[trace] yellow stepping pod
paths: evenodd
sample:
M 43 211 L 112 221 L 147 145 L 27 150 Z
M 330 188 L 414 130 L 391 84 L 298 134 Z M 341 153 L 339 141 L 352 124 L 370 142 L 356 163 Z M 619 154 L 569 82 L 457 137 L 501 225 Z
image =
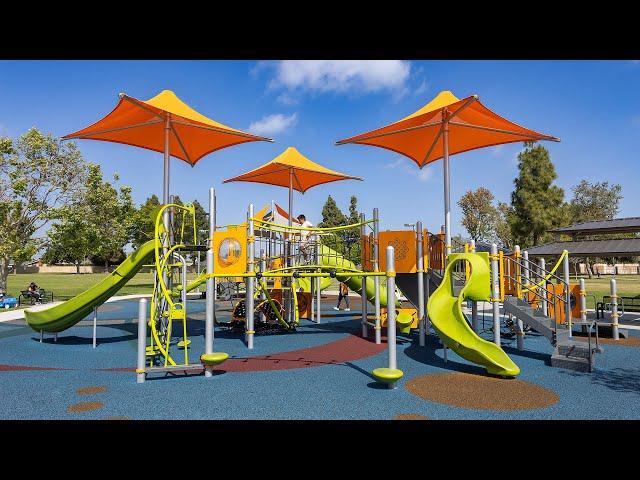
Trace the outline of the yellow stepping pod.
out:
M 372 373 L 375 378 L 379 381 L 385 383 L 393 383 L 400 379 L 404 375 L 402 370 L 389 368 L 383 367 L 385 368 L 380 368 L 374 369 Z
M 201 355 L 200 359 L 202 363 L 206 366 L 213 366 L 221 364 L 229 358 L 229 354 L 222 352 L 212 352 L 214 353 L 205 354 Z

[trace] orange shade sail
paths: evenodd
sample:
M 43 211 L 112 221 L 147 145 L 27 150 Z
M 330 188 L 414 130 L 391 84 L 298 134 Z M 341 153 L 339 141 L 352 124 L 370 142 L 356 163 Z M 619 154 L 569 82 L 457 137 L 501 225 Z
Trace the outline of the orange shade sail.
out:
M 253 141 L 272 141 L 271 139 L 244 132 L 227 126 L 203 115 L 193 109 L 169 90 L 165 90 L 145 102 L 121 93 L 120 100 L 112 112 L 92 125 L 63 137 L 65 139 L 82 139 L 99 140 L 136 146 L 165 154 L 165 128 L 169 128 L 168 148 L 169 154 L 186 162 L 193 166 L 203 157 L 210 153 L 230 146 Z
M 362 178 L 348 175 L 331 170 L 310 160 L 293 147 L 288 147 L 284 152 L 265 164 L 255 169 L 235 177 L 226 180 L 222 183 L 239 181 L 260 183 L 291 188 L 302 193 L 315 186 L 341 180 L 362 180 Z
M 490 110 L 481 103 L 475 94 L 460 100 L 451 91 L 442 91 L 431 101 L 423 107 L 410 115 L 392 124 L 336 142 L 337 145 L 352 143 L 381 147 L 407 156 L 421 168 L 444 157 L 443 133 L 446 125 L 448 129 L 448 154 L 451 155 L 484 147 L 515 142 L 543 140 L 559 141 L 558 138 L 528 129 L 510 121 Z

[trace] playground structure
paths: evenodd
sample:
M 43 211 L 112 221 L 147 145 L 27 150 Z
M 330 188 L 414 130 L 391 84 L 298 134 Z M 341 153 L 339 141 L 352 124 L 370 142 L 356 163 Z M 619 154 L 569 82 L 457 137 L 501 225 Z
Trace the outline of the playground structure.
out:
M 595 354 L 599 352 L 597 323 L 586 321 L 585 288 L 569 283 L 568 252 L 564 252 L 549 271 L 542 258 L 539 264 L 529 261 L 527 251 L 499 252 L 495 243 L 490 252 L 475 252 L 474 244 L 455 245 L 450 234 L 449 155 L 485 146 L 533 139 L 558 140 L 519 126 L 489 111 L 474 95 L 461 100 L 443 91 L 431 103 L 400 121 L 377 130 L 338 142 L 368 144 L 397 151 L 414 160 L 421 167 L 442 157 L 445 170 L 445 229 L 431 234 L 418 221 L 412 230 L 380 231 L 379 209 L 374 209 L 370 220 L 362 213 L 358 223 L 332 228 L 307 228 L 294 224 L 291 211 L 293 188 L 302 192 L 314 185 L 343 178 L 359 179 L 331 171 L 309 160 L 292 147 L 262 167 L 227 181 L 256 181 L 259 176 L 283 177 L 263 183 L 289 187 L 289 212 L 274 204 L 256 213 L 250 204 L 244 222 L 217 227 L 215 189 L 209 190 L 209 235 L 205 242 L 198 242 L 194 207 L 169 202 L 169 159 L 172 154 L 193 165 L 206 153 L 205 142 L 220 142 L 221 148 L 242 142 L 271 140 L 241 132 L 203 117 L 178 99 L 172 92 L 165 91 L 145 103 L 124 95 L 114 111 L 98 123 L 68 136 L 122 142 L 164 152 L 163 204 L 155 222 L 154 238 L 135 251 L 106 279 L 71 300 L 45 310 L 24 312 L 28 323 L 35 331 L 57 333 L 76 324 L 108 299 L 145 265 L 154 268 L 154 287 L 150 302 L 139 300 L 137 380 L 143 383 L 148 374 L 204 370 L 206 378 L 213 376 L 214 367 L 229 358 L 227 353 L 214 351 L 214 325 L 242 332 L 247 348 L 252 350 L 257 333 L 269 331 L 294 332 L 303 319 L 321 324 L 322 291 L 338 279 L 362 296 L 361 335 L 380 345 L 383 327 L 387 332 L 388 367 L 373 370 L 373 377 L 393 388 L 403 374 L 396 362 L 396 326 L 406 335 L 417 328 L 419 346 L 424 347 L 432 328 L 442 343 L 445 362 L 448 349 L 496 376 L 516 377 L 521 371 L 501 347 L 501 335 L 516 335 L 518 349 L 523 351 L 526 332 L 533 330 L 546 337 L 554 348 L 550 365 L 592 371 Z M 188 293 L 205 283 L 205 352 L 196 363 L 189 362 Z M 235 300 L 230 322 L 217 321 L 219 286 L 233 285 L 234 292 L 220 296 Z M 193 282 L 187 282 L 187 258 L 193 251 L 207 254 L 206 268 Z M 491 303 L 493 321 L 488 329 L 479 324 L 478 302 Z M 578 323 L 588 335 L 588 345 L 572 341 L 572 327 Z M 315 172 L 317 183 L 302 185 L 295 169 Z M 134 142 L 122 130 L 142 129 L 142 140 Z M 193 229 L 193 245 L 185 244 L 185 229 Z M 470 144 L 464 131 L 476 129 Z M 493 333 L 493 343 L 480 337 L 484 333 Z M 471 319 L 464 312 L 464 302 L 471 307 Z M 595 345 L 590 339 L 595 326 Z M 562 264 L 562 276 L 556 273 Z
M 242 332 L 247 348 L 253 349 L 256 334 L 267 331 L 294 332 L 302 319 L 321 324 L 322 292 L 337 278 L 362 297 L 361 336 L 382 344 L 382 331 L 386 326 L 389 357 L 389 367 L 373 371 L 375 378 L 392 386 L 403 374 L 397 367 L 395 340 L 396 325 L 405 335 L 417 328 L 420 347 L 432 328 L 440 338 L 446 353 L 447 349 L 503 378 L 517 376 L 520 370 L 501 348 L 501 335 L 516 336 L 518 349 L 523 350 L 527 327 L 545 336 L 556 349 L 551 362 L 554 366 L 592 370 L 594 353 L 601 351 L 596 330 L 595 344 L 590 343 L 593 323 L 586 322 L 584 287 L 569 284 L 567 251 L 549 271 L 542 258 L 536 265 L 517 246 L 514 252 L 476 252 L 473 243 L 453 245 L 453 252 L 447 257 L 443 232 L 430 233 L 418 221 L 412 230 L 380 231 L 378 208 L 368 221 L 363 213 L 357 224 L 328 228 L 306 228 L 288 224 L 288 213 L 273 202 L 255 214 L 250 204 L 244 223 L 216 226 L 215 189 L 210 189 L 209 216 L 211 236 L 198 242 L 193 205 L 163 204 L 155 223 L 155 238 L 130 255 L 108 278 L 73 299 L 45 310 L 24 312 L 28 323 L 35 331 L 57 333 L 76 324 L 118 290 L 145 265 L 154 268 L 154 287 L 149 306 L 144 298 L 140 305 L 139 355 L 137 370 L 139 382 L 149 374 L 203 370 L 210 377 L 214 366 L 226 360 L 228 354 L 214 351 L 214 324 Z M 187 293 L 206 283 L 205 352 L 198 363 L 190 363 L 187 327 L 188 304 Z M 236 285 L 232 322 L 216 321 L 216 310 L 223 300 L 217 294 L 224 283 Z M 191 282 L 187 282 L 187 255 L 207 251 L 207 269 Z M 478 302 L 492 303 L 493 323 L 488 329 L 479 326 Z M 589 344 L 571 342 L 573 324 L 580 324 L 589 334 Z M 185 231 L 193 231 L 194 245 L 185 244 Z M 483 332 L 493 331 L 493 343 L 480 337 Z M 471 305 L 471 319 L 464 314 L 464 301 Z M 164 217 L 169 216 L 169 229 L 165 228 Z M 500 304 L 506 318 L 501 323 Z M 556 274 L 562 264 L 563 276 Z M 380 248 L 387 254 L 381 259 Z

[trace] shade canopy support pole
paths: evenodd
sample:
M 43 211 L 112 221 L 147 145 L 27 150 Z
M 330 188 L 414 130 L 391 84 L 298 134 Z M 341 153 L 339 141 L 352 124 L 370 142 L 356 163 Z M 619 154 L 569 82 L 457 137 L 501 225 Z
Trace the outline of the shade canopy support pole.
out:
M 448 136 L 449 132 L 448 112 L 444 111 L 443 116 L 444 121 L 443 128 L 443 152 L 444 202 L 445 224 L 445 250 L 446 254 L 445 261 L 445 265 L 447 262 L 447 258 L 450 253 L 452 248 L 451 241 L 451 224 L 450 201 L 450 185 L 449 152 Z

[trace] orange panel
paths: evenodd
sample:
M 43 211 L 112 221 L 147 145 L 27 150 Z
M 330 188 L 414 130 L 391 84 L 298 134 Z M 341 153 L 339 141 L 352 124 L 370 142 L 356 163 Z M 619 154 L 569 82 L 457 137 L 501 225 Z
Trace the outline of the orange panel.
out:
M 214 273 L 229 274 L 236 274 L 245 273 L 247 268 L 246 247 L 247 242 L 246 231 L 246 227 L 243 225 L 236 227 L 230 227 L 225 231 L 216 231 L 213 236 L 214 262 Z
M 418 316 L 416 308 L 397 308 L 396 310 L 397 314 L 402 313 L 408 313 L 413 317 L 413 321 L 409 327 L 409 328 L 413 329 L 418 328 Z M 381 327 L 386 326 L 387 320 L 387 308 L 381 308 Z
M 556 320 L 557 323 L 564 324 L 566 323 L 565 307 L 565 303 L 556 298 L 556 304 L 554 307 L 554 296 L 550 293 L 553 292 L 558 296 L 563 297 L 564 293 L 564 284 L 548 284 L 547 287 L 548 292 L 547 297 L 548 301 L 547 304 L 548 316 Z M 559 308 L 558 309 L 558 314 L 556 319 L 555 307 Z
M 298 312 L 300 318 L 311 319 L 311 303 L 312 297 L 310 292 L 297 292 L 297 296 Z M 282 289 L 274 288 L 275 289 L 269 290 L 269 294 L 273 300 L 277 300 L 282 306 L 283 300 Z
M 380 271 L 386 270 L 386 247 L 390 245 L 394 247 L 395 271 L 401 273 L 414 273 L 417 271 L 416 262 L 417 254 L 416 235 L 414 231 L 409 230 L 405 231 L 384 231 L 379 233 L 380 265 Z M 424 254 L 423 259 L 425 267 L 429 264 L 428 255 Z M 423 240 L 426 233 L 426 229 L 423 233 Z M 425 253 L 424 247 L 422 252 Z

